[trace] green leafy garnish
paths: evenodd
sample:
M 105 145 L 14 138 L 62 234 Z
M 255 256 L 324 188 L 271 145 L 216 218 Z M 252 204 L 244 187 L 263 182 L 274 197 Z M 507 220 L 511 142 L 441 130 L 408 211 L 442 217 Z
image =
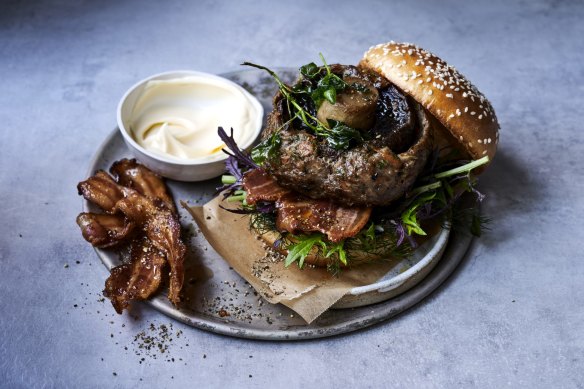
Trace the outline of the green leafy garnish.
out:
M 337 93 L 344 90 L 349 85 L 338 76 L 332 73 L 321 52 L 319 54 L 326 70 L 326 75 L 317 81 L 317 87 L 311 91 L 310 95 L 317 109 L 318 109 L 324 100 L 328 100 L 331 104 L 335 104 Z M 315 81 L 318 72 L 312 77 L 304 76 Z
M 357 130 L 348 126 L 340 121 L 329 119 L 328 121 L 329 127 L 327 130 L 329 135 L 326 139 L 328 144 L 333 148 L 337 150 L 346 150 L 355 142 L 359 143 L 363 142 L 363 137 L 361 133 Z M 317 131 L 321 131 L 320 127 Z
M 308 255 L 329 259 L 327 269 L 334 274 L 338 274 L 342 266 L 351 266 L 351 259 L 358 255 L 368 254 L 371 259 L 375 258 L 384 259 L 408 257 L 411 253 L 411 248 L 407 245 L 400 245 L 393 229 L 389 227 L 385 229 L 371 221 L 368 227 L 360 231 L 356 236 L 337 242 L 330 242 L 325 235 L 320 233 L 304 234 L 297 235 L 287 234 L 282 235 L 282 248 L 289 250 L 285 262 L 285 267 L 297 262 L 301 269 Z
M 298 235 L 293 237 L 296 242 L 289 245 L 285 248 L 289 251 L 285 261 L 285 265 L 286 267 L 290 266 L 294 262 L 298 261 L 298 266 L 302 268 L 305 260 L 312 250 L 315 245 L 319 245 L 324 246 L 323 237 L 321 234 L 316 233 L 309 235 Z
M 346 239 L 339 242 L 330 242 L 322 233 L 315 233 L 308 235 L 290 235 L 286 237 L 288 242 L 284 247 L 288 250 L 288 254 L 285 260 L 285 266 L 288 267 L 294 262 L 298 262 L 298 267 L 302 268 L 304 264 L 306 257 L 311 254 L 331 259 L 330 263 L 338 261 L 344 265 L 348 265 L 347 252 L 344 248 Z
M 423 206 L 427 204 L 432 202 L 437 196 L 436 192 L 431 192 L 420 195 L 401 215 L 401 220 L 405 226 L 407 230 L 407 234 L 410 235 L 413 233 L 424 236 L 428 234 L 421 228 L 420 223 L 418 220 L 418 210 Z
M 300 68 L 300 73 L 305 77 L 310 79 L 314 77 L 320 72 L 320 68 L 313 62 L 310 63 L 305 65 Z
M 427 233 L 422 229 L 419 217 L 420 211 L 424 208 L 428 209 L 427 214 L 439 214 L 450 209 L 454 200 L 455 202 L 462 192 L 474 192 L 478 193 L 474 187 L 477 180 L 470 175 L 472 170 L 489 162 L 488 155 L 478 160 L 475 160 L 455 168 L 434 174 L 425 180 L 433 180 L 433 182 L 417 187 L 410 191 L 410 195 L 418 196 L 401 212 L 400 218 L 407 231 L 408 235 L 416 234 L 424 236 Z M 474 209 L 469 217 L 464 218 L 466 224 L 474 236 L 481 236 L 481 228 L 486 220 L 480 217 L 479 209 Z M 459 217 L 459 221 L 464 219 Z
M 275 131 L 271 136 L 265 139 L 255 147 L 251 150 L 251 157 L 254 162 L 259 165 L 263 165 L 265 161 L 272 160 L 277 156 L 280 149 L 281 142 L 281 138 L 279 132 Z
M 320 55 L 324 65 L 324 70 L 312 62 L 301 67 L 300 70 L 303 80 L 293 87 L 286 85 L 275 72 L 266 67 L 248 62 L 244 62 L 243 65 L 254 67 L 268 72 L 275 80 L 281 93 L 285 100 L 290 120 L 279 129 L 272 134 L 273 139 L 260 143 L 252 152 L 252 159 L 260 165 L 276 154 L 280 146 L 279 139 L 274 138 L 281 128 L 297 119 L 317 136 L 325 138 L 330 146 L 337 150 L 345 150 L 354 144 L 359 144 L 363 142 L 363 136 L 359 131 L 341 122 L 336 122 L 331 124 L 322 122 L 300 102 L 306 103 L 308 97 L 316 112 L 325 99 L 332 104 L 336 104 L 337 94 L 349 86 L 345 81 L 331 71 L 321 53 Z
M 342 264 L 346 265 L 348 264 L 347 259 L 347 255 L 346 251 L 344 247 L 345 240 L 335 243 L 331 243 L 323 245 L 323 253 L 326 258 L 330 258 L 331 256 L 336 255 L 338 259 Z

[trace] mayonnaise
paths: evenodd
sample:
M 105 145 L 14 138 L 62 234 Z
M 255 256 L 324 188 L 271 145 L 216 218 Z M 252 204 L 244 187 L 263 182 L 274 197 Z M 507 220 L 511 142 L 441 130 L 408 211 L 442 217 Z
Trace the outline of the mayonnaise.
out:
M 233 127 L 235 140 L 240 145 L 251 143 L 258 127 L 261 123 L 261 112 L 246 93 L 236 86 L 222 80 L 195 75 L 165 80 L 150 80 L 137 99 L 129 121 L 130 134 L 137 143 L 149 151 L 174 159 L 186 160 L 210 157 L 219 154 L 225 145 L 217 135 L 218 125 L 228 130 Z

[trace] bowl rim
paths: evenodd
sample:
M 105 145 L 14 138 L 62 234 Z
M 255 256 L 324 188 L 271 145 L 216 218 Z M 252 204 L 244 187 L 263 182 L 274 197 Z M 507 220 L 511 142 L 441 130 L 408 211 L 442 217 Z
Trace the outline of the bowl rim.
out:
M 240 85 L 224 77 L 215 74 L 193 70 L 172 70 L 154 74 L 140 80 L 127 89 L 117 104 L 116 113 L 117 126 L 124 140 L 128 145 L 151 158 L 164 163 L 180 166 L 197 166 L 204 165 L 226 160 L 229 156 L 224 153 L 219 153 L 214 156 L 180 160 L 147 150 L 136 142 L 124 125 L 122 118 L 122 107 L 130 94 L 134 92 L 136 89 L 150 81 L 155 80 L 161 77 L 174 75 L 181 76 L 200 76 L 204 78 L 212 79 L 235 88 L 241 92 L 247 97 L 258 113 L 258 117 L 260 117 L 259 124 L 250 138 L 251 140 L 239 146 L 245 150 L 252 145 L 260 134 L 263 128 L 263 124 L 264 108 L 258 99 Z

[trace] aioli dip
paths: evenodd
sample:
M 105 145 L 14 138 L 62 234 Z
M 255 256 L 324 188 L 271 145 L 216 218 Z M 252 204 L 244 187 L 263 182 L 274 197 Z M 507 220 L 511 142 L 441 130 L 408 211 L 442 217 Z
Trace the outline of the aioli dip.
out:
M 129 132 L 133 139 L 148 151 L 173 159 L 184 161 L 212 157 L 222 153 L 221 149 L 225 146 L 217 134 L 218 126 L 222 126 L 227 132 L 233 127 L 235 141 L 241 145 L 251 143 L 261 120 L 261 112 L 242 89 L 223 80 L 194 75 L 164 80 L 149 80 L 137 98 L 129 119 Z

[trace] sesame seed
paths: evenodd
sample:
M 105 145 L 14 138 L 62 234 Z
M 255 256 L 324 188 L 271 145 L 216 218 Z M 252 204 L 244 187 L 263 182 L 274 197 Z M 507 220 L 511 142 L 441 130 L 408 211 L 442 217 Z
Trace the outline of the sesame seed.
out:
M 487 150 L 484 150 L 482 154 L 484 155 L 487 154 Z
M 428 96 L 429 95 L 433 95 L 431 94 L 433 93 L 431 89 L 427 91 Z
M 476 113 L 473 111 L 471 111 L 470 114 L 472 116 L 474 116 Z
M 478 119 L 481 120 L 483 116 L 482 114 L 478 116 Z
M 482 144 L 482 140 L 480 139 L 478 139 L 478 143 L 481 144 Z
M 453 98 L 453 94 L 448 93 L 447 95 L 446 93 L 446 97 L 448 98 L 452 98 L 451 99 Z

